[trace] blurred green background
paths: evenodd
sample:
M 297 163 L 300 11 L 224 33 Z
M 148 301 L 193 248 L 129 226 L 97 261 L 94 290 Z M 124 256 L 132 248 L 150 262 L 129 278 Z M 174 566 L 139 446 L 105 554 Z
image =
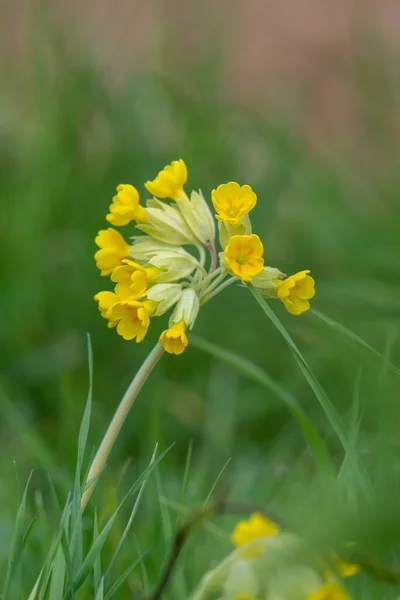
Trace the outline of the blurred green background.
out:
M 267 87 L 267 75 L 260 66 L 257 78 L 266 91 L 253 98 L 248 82 L 240 95 L 229 85 L 229 48 L 218 31 L 206 30 L 196 56 L 183 59 L 174 35 L 180 29 L 171 16 L 157 42 L 162 68 L 140 68 L 140 55 L 115 67 L 115 75 L 67 24 L 49 18 L 42 6 L 28 12 L 24 53 L 16 58 L 11 41 L 3 54 L 0 96 L 1 283 L 0 306 L 1 395 L 0 400 L 0 561 L 6 557 L 18 491 L 33 468 L 34 504 L 46 506 L 48 471 L 63 493 L 70 485 L 76 458 L 77 436 L 88 387 L 86 333 L 90 333 L 94 357 L 94 405 L 88 448 L 95 449 L 128 383 L 155 342 L 163 325 L 153 326 L 142 345 L 126 342 L 104 325 L 92 296 L 109 284 L 96 270 L 93 258 L 96 231 L 107 226 L 105 214 L 117 183 L 133 183 L 145 198 L 143 183 L 174 158 L 184 158 L 189 170 L 188 189 L 201 188 L 207 198 L 219 183 L 234 180 L 251 185 L 259 197 L 252 224 L 264 243 L 266 262 L 289 274 L 308 267 L 313 272 L 317 291 L 313 306 L 356 332 L 394 362 L 400 362 L 398 334 L 400 281 L 400 190 L 399 93 L 394 50 L 382 35 L 359 35 L 351 61 L 343 67 L 327 63 L 350 100 L 351 109 L 340 124 L 334 119 L 335 88 L 326 111 L 312 108 L 306 80 L 302 85 L 284 78 L 272 89 Z M 192 345 L 181 357 L 165 356 L 141 393 L 123 429 L 96 495 L 114 507 L 115 483 L 123 472 L 138 474 L 147 463 L 157 441 L 163 449 L 176 442 L 161 466 L 162 487 L 173 501 L 191 505 L 202 502 L 229 458 L 223 479 L 234 499 L 273 503 L 307 501 L 307 487 L 313 476 L 313 466 L 302 433 L 278 398 Z M 383 443 L 393 484 L 398 485 L 399 381 L 388 376 L 382 363 L 309 313 L 294 319 L 277 302 L 273 307 L 298 344 L 346 425 L 350 427 L 355 396 L 359 412 L 357 447 L 374 474 L 376 450 Z M 326 418 L 285 345 L 246 289 L 232 286 L 203 309 L 195 326 L 196 335 L 255 362 L 298 399 L 341 464 L 341 450 Z M 144 540 L 152 540 L 161 554 L 166 548 L 157 538 L 157 516 L 153 523 L 141 521 Z M 183 502 L 181 484 L 188 447 L 193 447 L 192 477 Z M 26 572 L 33 582 L 46 540 L 33 537 L 39 553 Z M 145 507 L 148 516 L 155 515 L 156 493 Z M 158 558 L 150 558 L 150 572 L 158 572 Z

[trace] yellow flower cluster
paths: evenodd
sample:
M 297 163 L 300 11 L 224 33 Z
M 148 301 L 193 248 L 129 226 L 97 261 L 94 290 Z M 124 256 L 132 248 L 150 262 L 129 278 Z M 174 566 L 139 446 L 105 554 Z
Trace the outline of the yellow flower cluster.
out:
M 261 514 L 253 513 L 248 520 L 237 522 L 231 537 L 234 544 L 239 549 L 238 558 L 231 562 L 232 566 L 223 585 L 224 589 L 223 597 L 229 600 L 258 600 L 258 598 L 279 598 L 283 600 L 352 600 L 344 587 L 329 570 L 317 569 L 307 565 L 287 564 L 289 555 L 298 556 L 302 541 L 292 535 L 281 532 L 279 526 Z M 331 562 L 335 568 L 335 574 L 341 577 L 351 577 L 360 571 L 360 566 L 342 561 L 332 551 Z M 318 561 L 323 568 L 325 563 Z
M 159 341 L 167 352 L 180 355 L 188 345 L 187 330 L 192 328 L 201 307 L 234 281 L 252 282 L 265 297 L 280 299 L 290 314 L 299 315 L 310 307 L 309 300 L 314 296 L 314 281 L 305 270 L 286 278 L 280 269 L 264 266 L 264 247 L 259 237 L 253 234 L 249 214 L 256 204 L 258 198 L 250 186 L 231 182 L 217 186 L 211 193 L 216 222 L 202 193 L 193 190 L 189 197 L 184 189 L 187 179 L 187 167 L 181 158 L 162 169 L 154 179 L 145 183 L 145 189 L 154 196 L 146 200 L 145 206 L 141 205 L 138 189 L 129 184 L 119 184 L 105 219 L 115 227 L 125 226 L 134 221 L 141 235 L 134 236 L 131 244 L 113 227 L 99 231 L 95 241 L 99 248 L 95 254 L 96 264 L 102 276 L 109 276 L 115 285 L 114 292 L 102 291 L 95 295 L 101 314 L 124 339 L 142 341 L 148 330 L 152 318 L 161 316 L 173 308 L 168 328 L 161 333 Z M 222 251 L 218 254 L 215 245 L 215 228 L 217 222 Z M 167 199 L 175 201 L 168 204 Z

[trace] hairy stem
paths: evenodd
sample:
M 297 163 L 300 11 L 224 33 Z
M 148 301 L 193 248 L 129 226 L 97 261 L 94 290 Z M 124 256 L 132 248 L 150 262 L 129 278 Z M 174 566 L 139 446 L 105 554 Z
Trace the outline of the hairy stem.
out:
M 109 455 L 133 403 L 145 382 L 160 358 L 164 351 L 163 346 L 157 343 L 144 362 L 134 377 L 123 397 L 111 421 L 97 452 L 90 468 L 86 482 L 87 486 L 82 496 L 81 503 L 82 510 L 84 510 L 94 490 L 98 477 L 104 468 Z

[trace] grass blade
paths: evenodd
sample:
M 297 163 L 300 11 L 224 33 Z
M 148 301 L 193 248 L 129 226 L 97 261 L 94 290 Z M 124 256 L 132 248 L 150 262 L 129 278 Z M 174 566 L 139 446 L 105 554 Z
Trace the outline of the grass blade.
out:
M 329 465 L 330 470 L 333 471 L 333 464 L 324 441 L 294 396 L 277 382 L 265 371 L 250 361 L 232 352 L 191 334 L 190 337 L 190 343 L 194 346 L 204 351 L 233 368 L 247 378 L 269 390 L 279 398 L 297 421 L 309 446 L 313 456 L 322 473 L 326 473 L 326 469 Z
M 19 507 L 17 512 L 13 536 L 10 547 L 8 563 L 3 591 L 3 598 L 21 598 L 22 578 L 22 572 L 21 563 L 24 535 L 24 525 L 26 509 L 26 501 L 28 489 L 32 475 L 31 473 L 26 484 Z
M 328 397 L 310 368 L 302 354 L 283 325 L 269 305 L 254 286 L 250 284 L 246 284 L 248 288 L 263 311 L 273 323 L 286 342 L 303 374 L 319 402 L 339 440 L 345 450 L 349 447 L 347 436 L 342 425 L 341 419 L 334 406 Z
M 383 355 L 357 334 L 338 322 L 315 309 L 311 309 L 310 312 L 332 328 L 346 336 L 353 341 L 355 341 L 357 344 L 366 349 L 376 356 L 382 359 L 390 370 L 400 376 L 400 369 L 390 361 Z
M 65 576 L 66 565 L 63 551 L 62 547 L 59 543 L 53 566 L 49 593 L 48 600 L 60 600 L 63 596 Z
M 123 583 L 127 579 L 131 573 L 137 566 L 137 565 L 141 563 L 146 553 L 144 553 L 131 565 L 127 568 L 115 582 L 106 595 L 104 600 L 109 600 L 113 596 Z

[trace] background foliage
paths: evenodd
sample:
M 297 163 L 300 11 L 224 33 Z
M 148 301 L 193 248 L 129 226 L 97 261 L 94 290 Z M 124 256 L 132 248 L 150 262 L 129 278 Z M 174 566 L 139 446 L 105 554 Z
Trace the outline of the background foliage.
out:
M 99 441 L 127 384 L 159 336 L 153 329 L 142 344 L 128 343 L 104 326 L 92 297 L 107 284 L 96 270 L 93 259 L 95 233 L 106 225 L 104 217 L 116 184 L 134 183 L 143 193 L 142 184 L 172 159 L 183 157 L 188 166 L 190 188 L 201 188 L 208 199 L 212 188 L 228 179 L 251 184 L 258 196 L 253 226 L 264 242 L 266 262 L 290 273 L 309 267 L 316 280 L 317 294 L 313 306 L 356 332 L 387 358 L 378 359 L 310 313 L 294 319 L 278 304 L 272 306 L 297 343 L 340 416 L 350 442 L 346 452 L 280 336 L 244 287 L 231 287 L 203 309 L 194 334 L 254 362 L 298 400 L 325 441 L 339 475 L 334 491 L 323 488 L 300 428 L 278 396 L 193 344 L 182 357 L 165 356 L 148 382 L 127 421 L 96 493 L 99 521 L 103 526 L 129 487 L 147 465 L 157 442 L 161 451 L 174 444 L 151 477 L 130 538 L 115 567 L 115 578 L 145 550 L 144 569 L 134 570 L 127 580 L 131 590 L 152 589 L 178 516 L 205 501 L 218 476 L 232 498 L 277 509 L 310 532 L 325 523 L 329 535 L 329 519 L 343 509 L 341 529 L 363 539 L 383 561 L 399 558 L 400 546 L 393 523 L 397 514 L 390 502 L 398 493 L 399 453 L 399 378 L 389 372 L 387 360 L 400 364 L 398 332 L 400 281 L 398 95 L 397 80 L 379 46 L 368 46 L 348 79 L 357 102 L 357 125 L 331 139 L 312 140 L 303 126 L 301 93 L 295 110 L 286 111 L 284 88 L 282 106 L 266 101 L 256 106 L 233 102 L 223 84 L 217 48 L 209 51 L 192 69 L 186 82 L 177 81 L 173 73 L 138 73 L 113 86 L 95 60 L 58 29 L 50 29 L 34 46 L 22 78 L 17 81 L 3 64 L 0 103 L 1 268 L 0 477 L 0 563 L 7 563 L 17 501 L 32 468 L 27 513 L 36 517 L 25 552 L 23 589 L 27 596 L 41 567 L 57 522 L 47 476 L 49 472 L 63 503 L 72 484 L 77 452 L 77 438 L 88 386 L 86 332 L 90 332 L 94 357 L 94 396 L 86 462 Z M 199 533 L 185 555 L 172 595 L 184 598 L 211 563 L 230 551 L 228 532 L 233 520 L 227 517 Z M 104 562 L 114 553 L 129 511 L 118 517 L 103 549 Z M 382 598 L 382 588 L 361 579 L 358 584 L 362 598 Z M 89 545 L 93 526 L 93 506 L 83 520 L 84 543 Z M 315 520 L 315 507 L 322 504 L 327 514 Z M 81 597 L 91 597 L 92 583 L 88 583 Z M 355 511 L 368 506 L 368 518 Z M 188 453 L 192 464 L 184 477 Z

